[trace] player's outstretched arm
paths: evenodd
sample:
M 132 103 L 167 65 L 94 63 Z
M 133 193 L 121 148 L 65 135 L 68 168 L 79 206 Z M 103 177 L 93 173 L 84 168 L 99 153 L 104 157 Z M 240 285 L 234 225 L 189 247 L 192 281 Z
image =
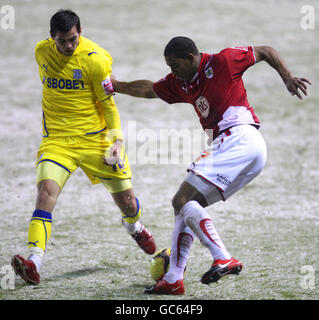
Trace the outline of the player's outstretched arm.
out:
M 254 47 L 256 62 L 265 61 L 278 72 L 286 86 L 291 95 L 296 95 L 300 99 L 302 99 L 302 96 L 299 90 L 305 95 L 307 95 L 307 87 L 306 83 L 313 84 L 308 80 L 304 78 L 300 78 L 292 76 L 286 65 L 284 61 L 277 51 L 273 48 L 269 46 L 257 46 Z
M 120 93 L 142 98 L 159 98 L 156 94 L 153 89 L 153 82 L 149 80 L 137 80 L 129 82 L 119 81 L 115 79 L 114 74 L 113 76 L 112 74 L 111 79 L 113 85 L 114 91 Z

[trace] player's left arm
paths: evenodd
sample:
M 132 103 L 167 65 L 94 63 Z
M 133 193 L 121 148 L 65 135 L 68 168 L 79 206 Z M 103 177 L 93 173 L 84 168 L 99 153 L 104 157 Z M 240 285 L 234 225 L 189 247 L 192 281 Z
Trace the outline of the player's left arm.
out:
M 112 165 L 116 163 L 120 160 L 123 138 L 121 127 L 120 116 L 116 105 L 113 98 L 114 90 L 110 78 L 112 70 L 111 66 L 112 62 L 112 58 L 109 53 L 100 51 L 96 54 L 90 56 L 91 76 L 93 83 L 93 88 L 99 104 L 101 105 L 107 128 L 107 134 L 106 139 L 110 140 L 110 147 L 106 152 L 105 156 L 103 158 L 103 162 L 108 165 Z
M 294 77 L 289 70 L 286 65 L 283 59 L 275 49 L 269 46 L 255 46 L 254 51 L 256 59 L 256 63 L 260 61 L 265 61 L 278 72 L 286 86 L 291 95 L 296 95 L 300 99 L 302 99 L 302 96 L 299 90 L 305 95 L 307 95 L 307 87 L 306 83 L 312 84 L 308 79 L 302 78 Z
M 107 153 L 103 158 L 103 162 L 108 165 L 112 165 L 118 162 L 120 159 L 121 152 L 123 140 L 123 136 L 121 127 L 120 116 L 116 105 L 114 101 L 113 97 L 109 97 L 109 98 L 99 102 L 102 106 L 104 116 L 108 129 L 109 138 L 113 143 Z

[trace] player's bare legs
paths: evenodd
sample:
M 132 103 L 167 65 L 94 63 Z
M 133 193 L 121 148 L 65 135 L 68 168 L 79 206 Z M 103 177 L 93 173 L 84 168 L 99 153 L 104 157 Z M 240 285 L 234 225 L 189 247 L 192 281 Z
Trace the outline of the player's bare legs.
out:
M 188 182 L 184 181 L 175 195 L 172 201 L 172 203 L 175 213 L 175 215 L 178 215 L 183 206 L 188 202 L 192 200 L 196 201 L 203 207 L 207 207 L 207 202 L 204 196 L 194 187 L 190 184 Z
M 119 208 L 120 208 L 121 212 L 128 216 L 133 217 L 136 215 L 137 209 L 137 204 L 133 188 L 129 189 L 121 192 L 113 193 L 112 194 L 113 199 Z
M 16 273 L 22 277 L 28 284 L 38 284 L 40 281 L 39 273 L 47 242 L 50 237 L 51 233 L 52 216 L 51 214 L 56 204 L 59 195 L 61 191 L 60 186 L 55 181 L 47 179 L 39 182 L 38 185 L 38 193 L 36 201 L 36 208 L 34 212 L 29 226 L 28 239 L 29 255 L 27 259 L 25 259 L 19 255 L 14 256 L 11 263 Z
M 214 270 L 205 273 L 207 279 L 204 283 L 208 283 L 218 280 L 223 274 L 218 277 L 216 275 L 221 269 L 219 266 L 221 261 L 227 264 L 235 263 L 237 260 L 233 259 L 225 247 L 209 215 L 204 208 L 208 205 L 204 196 L 192 185 L 184 181 L 173 198 L 172 203 L 175 213 L 175 227 L 173 232 L 171 248 L 170 266 L 169 270 L 162 279 L 154 287 L 145 289 L 145 293 L 172 294 L 184 294 L 185 290 L 183 281 L 184 271 L 189 256 L 192 243 L 195 236 L 196 235 L 204 246 L 205 245 L 210 252 L 215 263 L 213 263 Z M 223 271 L 228 271 L 226 264 Z
M 188 227 L 180 213 L 185 204 L 192 200 L 196 200 L 203 206 L 207 206 L 207 202 L 201 193 L 191 185 L 185 181 L 184 181 L 175 195 L 172 201 L 172 205 L 175 212 L 175 225 L 172 237 L 171 244 L 170 266 L 169 270 L 165 275 L 163 279 L 158 281 L 156 285 L 150 288 L 145 288 L 144 292 L 148 294 L 164 294 L 181 295 L 185 293 L 184 283 L 183 282 L 184 272 L 195 235 L 191 228 Z
M 40 182 L 39 182 L 37 187 L 38 191 L 38 193 L 36 201 L 36 209 L 48 211 L 46 212 L 52 212 L 56 204 L 57 200 L 58 197 L 61 191 L 60 187 L 59 186 L 55 181 L 51 180 L 45 180 Z
M 210 252 L 214 262 L 211 269 L 203 275 L 201 282 L 207 284 L 217 281 L 221 276 L 231 273 L 239 273 L 242 267 L 242 263 L 231 257 L 217 231 L 212 220 L 207 212 L 204 208 L 207 206 L 207 202 L 204 196 L 194 187 L 185 181 L 184 181 L 173 199 L 173 205 L 175 212 L 193 232 L 198 237 L 201 242 Z
M 172 203 L 175 211 L 175 215 L 184 221 L 185 225 L 189 227 L 199 239 L 203 245 L 205 245 L 209 250 L 214 260 L 226 260 L 231 258 L 222 241 L 216 229 L 212 220 L 207 212 L 204 208 L 207 206 L 207 202 L 204 196 L 193 186 L 187 182 L 185 180 L 181 185 L 178 191 L 174 197 Z
M 122 213 L 122 221 L 124 226 L 134 239 L 137 243 L 145 252 L 149 254 L 153 254 L 156 250 L 156 246 L 154 240 L 152 236 L 145 227 L 139 220 L 141 213 L 141 209 L 138 200 L 135 196 L 133 188 L 123 191 L 111 194 L 115 202 L 120 209 Z

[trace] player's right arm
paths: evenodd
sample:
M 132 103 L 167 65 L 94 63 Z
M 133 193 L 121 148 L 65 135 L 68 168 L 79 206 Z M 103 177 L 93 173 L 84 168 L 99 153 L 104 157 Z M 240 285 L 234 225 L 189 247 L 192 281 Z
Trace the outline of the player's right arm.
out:
M 300 99 L 302 99 L 302 95 L 300 94 L 299 90 L 305 95 L 307 95 L 307 88 L 306 83 L 312 85 L 311 81 L 310 81 L 305 78 L 301 78 L 295 77 L 291 74 L 286 65 L 283 59 L 275 49 L 269 46 L 255 46 L 254 49 L 256 59 L 256 63 L 260 61 L 265 61 L 273 68 L 278 72 L 286 86 L 291 95 L 296 95 Z
M 150 99 L 155 98 L 159 98 L 153 89 L 153 82 L 149 80 L 137 80 L 129 82 L 120 81 L 116 80 L 114 76 L 111 77 L 114 91 L 120 93 L 136 97 L 143 98 L 148 98 Z

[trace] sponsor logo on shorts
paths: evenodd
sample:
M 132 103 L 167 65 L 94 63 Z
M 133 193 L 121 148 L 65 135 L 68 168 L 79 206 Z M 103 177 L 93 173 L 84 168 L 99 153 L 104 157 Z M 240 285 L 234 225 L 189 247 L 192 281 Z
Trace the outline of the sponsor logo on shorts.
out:
M 227 179 L 227 178 L 220 174 L 217 174 L 217 181 L 218 181 L 227 187 L 229 187 L 231 183 L 231 181 Z

